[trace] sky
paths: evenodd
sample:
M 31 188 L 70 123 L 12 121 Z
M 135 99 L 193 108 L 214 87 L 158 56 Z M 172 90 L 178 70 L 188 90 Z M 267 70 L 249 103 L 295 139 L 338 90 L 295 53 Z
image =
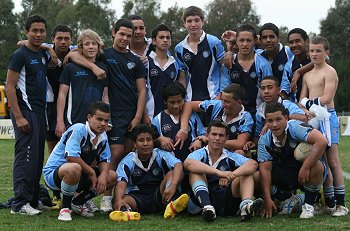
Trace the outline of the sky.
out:
M 267 22 L 271 22 L 277 25 L 278 27 L 283 26 L 287 26 L 289 30 L 299 26 L 308 32 L 319 33 L 320 20 L 326 18 L 328 10 L 335 5 L 335 0 L 251 0 L 256 13 L 261 16 L 260 21 L 261 25 Z M 186 7 L 193 5 L 203 8 L 212 0 L 165 0 L 161 1 L 161 10 L 165 11 L 168 7 L 172 6 L 177 2 L 179 6 Z M 116 8 L 117 16 L 122 16 L 123 0 L 112 0 L 111 8 Z M 15 3 L 15 12 L 21 11 L 21 0 L 13 0 Z

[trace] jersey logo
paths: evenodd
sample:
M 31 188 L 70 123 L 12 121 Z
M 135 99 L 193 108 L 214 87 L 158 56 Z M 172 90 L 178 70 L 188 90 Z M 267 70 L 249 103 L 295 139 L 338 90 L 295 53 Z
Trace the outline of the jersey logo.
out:
M 297 145 L 297 142 L 293 140 L 290 140 L 289 145 L 293 150 Z
M 208 58 L 209 56 L 209 52 L 208 51 L 204 51 L 202 55 L 203 55 L 204 58 Z
M 256 72 L 251 72 L 250 75 L 251 78 L 256 78 L 257 76 Z
M 235 133 L 237 130 L 235 126 L 231 126 L 230 131 L 232 132 L 230 133 Z
M 170 73 L 170 78 L 173 79 L 176 77 L 176 73 L 174 71 Z
M 150 70 L 150 76 L 152 76 L 153 77 L 158 75 L 159 74 L 157 69 L 154 68 Z
M 155 176 L 159 175 L 161 171 L 160 170 L 159 168 L 155 168 L 154 170 L 153 168 L 152 174 Z
M 142 175 L 142 173 L 141 169 L 135 168 L 132 175 L 136 177 L 138 177 Z
M 35 59 L 32 60 L 30 60 L 30 64 L 33 65 L 40 63 Z
M 162 127 L 162 131 L 165 132 L 169 132 L 172 128 L 173 127 L 169 124 L 164 124 Z
M 107 59 L 106 61 L 110 64 L 116 64 L 119 62 L 117 60 L 113 59 Z
M 77 77 L 88 76 L 88 72 L 87 74 L 86 71 L 77 71 L 74 76 Z
M 191 58 L 191 54 L 189 53 L 185 53 L 184 55 L 184 59 L 185 61 L 189 61 Z
M 127 63 L 128 70 L 129 69 L 133 69 L 135 67 L 135 63 L 131 62 Z
M 225 167 L 227 166 L 220 166 L 219 170 L 220 168 L 220 171 L 225 171 L 229 170 Z
M 284 69 L 284 65 L 282 64 L 281 63 L 278 67 L 279 72 L 280 71 L 283 71 Z
M 230 76 L 232 80 L 235 79 L 239 78 L 240 76 L 240 75 L 239 71 L 232 71 L 230 74 Z
M 90 147 L 87 145 L 83 146 L 82 146 L 81 150 L 83 151 L 81 152 L 87 152 L 85 153 L 90 152 Z

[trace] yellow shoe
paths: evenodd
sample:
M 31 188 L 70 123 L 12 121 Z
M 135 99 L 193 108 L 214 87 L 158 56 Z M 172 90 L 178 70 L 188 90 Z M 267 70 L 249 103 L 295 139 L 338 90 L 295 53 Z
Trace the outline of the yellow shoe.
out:
M 56 198 L 58 197 L 53 197 L 52 202 L 52 204 L 51 209 L 54 210 L 60 210 L 62 207 L 62 203 L 61 199 Z
M 126 221 L 137 221 L 141 219 L 140 213 L 136 212 L 132 212 L 126 211 L 125 212 L 121 211 L 114 211 L 109 214 L 109 218 L 113 221 L 121 222 Z
M 164 219 L 167 219 L 172 218 L 178 213 L 182 211 L 187 208 L 189 200 L 189 196 L 186 194 L 182 194 L 181 196 L 174 201 L 170 202 L 167 206 L 164 213 Z

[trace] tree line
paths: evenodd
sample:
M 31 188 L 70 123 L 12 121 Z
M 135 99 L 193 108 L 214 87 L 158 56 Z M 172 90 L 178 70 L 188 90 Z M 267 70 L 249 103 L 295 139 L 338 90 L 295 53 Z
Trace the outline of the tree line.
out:
M 58 24 L 65 24 L 71 27 L 75 35 L 78 35 L 81 30 L 89 28 L 97 32 L 108 46 L 112 45 L 111 30 L 113 23 L 117 19 L 115 10 L 108 7 L 112 0 L 22 0 L 23 11 L 14 14 L 14 3 L 10 0 L 2 0 L 0 3 L 0 35 L 0 85 L 4 82 L 6 78 L 7 63 L 10 56 L 16 48 L 16 44 L 19 39 L 24 39 L 24 23 L 28 16 L 34 14 L 41 14 L 47 21 L 47 36 L 46 41 L 50 43 L 50 33 L 53 27 Z M 350 111 L 350 93 L 347 89 L 350 83 L 350 61 L 349 57 L 350 51 L 350 32 L 348 18 L 350 18 L 350 0 L 336 0 L 335 6 L 329 10 L 326 18 L 321 21 L 320 27 L 321 31 L 320 34 L 329 40 L 331 47 L 331 62 L 338 72 L 339 80 L 338 90 L 335 99 L 336 106 L 338 111 Z M 223 31 L 229 29 L 233 29 L 245 23 L 249 23 L 258 29 L 260 25 L 260 17 L 255 11 L 251 0 L 213 0 L 203 9 L 206 15 L 204 30 L 208 33 L 220 37 Z M 133 14 L 138 14 L 144 18 L 149 36 L 153 28 L 161 22 L 167 25 L 173 30 L 173 37 L 172 48 L 185 37 L 186 31 L 183 26 L 182 14 L 183 8 L 175 4 L 164 11 L 160 10 L 160 0 L 124 0 L 120 2 L 120 7 L 123 8 L 123 17 Z M 288 28 L 284 26 L 280 26 L 280 38 L 282 43 L 286 44 Z M 76 41 L 76 36 L 72 41 Z

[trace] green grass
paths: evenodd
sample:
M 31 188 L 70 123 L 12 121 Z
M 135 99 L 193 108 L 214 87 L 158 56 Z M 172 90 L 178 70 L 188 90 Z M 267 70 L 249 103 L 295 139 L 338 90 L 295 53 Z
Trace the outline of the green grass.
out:
M 240 223 L 239 217 L 229 218 L 219 218 L 213 223 L 205 223 L 200 216 L 191 216 L 186 214 L 182 214 L 170 221 L 166 221 L 162 218 L 162 214 L 156 215 L 146 215 L 141 217 L 141 221 L 135 222 L 116 223 L 109 220 L 106 214 L 98 214 L 91 218 L 85 218 L 74 216 L 72 222 L 64 223 L 57 220 L 58 211 L 44 212 L 42 215 L 33 217 L 10 214 L 10 209 L 0 209 L 0 230 L 92 230 L 165 230 L 260 230 L 258 231 L 272 230 L 350 230 L 350 225 L 348 217 L 335 218 L 324 215 L 318 215 L 309 220 L 303 220 L 299 219 L 297 213 L 290 216 L 277 216 L 270 219 L 254 218 L 248 223 Z M 5 202 L 13 195 L 12 188 L 12 172 L 14 141 L 0 140 L 0 202 Z M 342 137 L 339 149 L 340 157 L 344 171 L 350 172 L 350 158 L 349 154 L 350 146 L 350 137 Z M 350 181 L 346 179 L 347 191 L 347 195 L 350 195 Z M 350 204 L 349 199 L 347 196 L 347 203 Z M 100 201 L 96 198 L 96 202 Z

